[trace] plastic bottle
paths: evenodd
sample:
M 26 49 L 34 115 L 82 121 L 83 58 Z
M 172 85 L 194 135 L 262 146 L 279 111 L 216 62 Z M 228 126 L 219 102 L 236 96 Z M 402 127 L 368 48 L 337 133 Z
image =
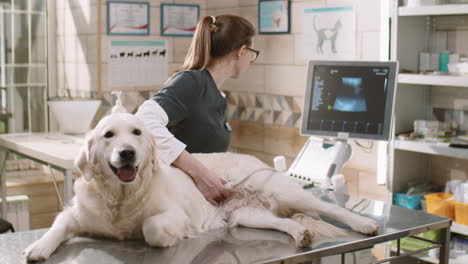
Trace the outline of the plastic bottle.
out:
M 116 95 L 117 99 L 116 98 L 116 102 L 112 109 L 111 113 L 113 114 L 118 113 L 129 113 L 123 105 L 121 98 L 122 94 L 122 91 L 114 91 L 110 93 L 113 95 Z

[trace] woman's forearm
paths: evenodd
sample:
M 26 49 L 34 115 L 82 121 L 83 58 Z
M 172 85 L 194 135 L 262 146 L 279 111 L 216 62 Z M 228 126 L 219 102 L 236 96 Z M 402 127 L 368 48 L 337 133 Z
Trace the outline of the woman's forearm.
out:
M 230 194 L 228 190 L 224 186 L 225 181 L 221 178 L 216 175 L 188 152 L 184 150 L 179 156 L 172 164 L 185 172 L 190 175 L 193 179 L 197 187 L 202 194 L 208 202 L 215 206 L 217 206 L 219 202 L 227 198 Z
M 196 183 L 198 183 L 200 179 L 201 175 L 202 175 L 207 172 L 205 171 L 207 170 L 204 165 L 185 150 L 174 160 L 172 164 L 185 172 L 191 176 Z

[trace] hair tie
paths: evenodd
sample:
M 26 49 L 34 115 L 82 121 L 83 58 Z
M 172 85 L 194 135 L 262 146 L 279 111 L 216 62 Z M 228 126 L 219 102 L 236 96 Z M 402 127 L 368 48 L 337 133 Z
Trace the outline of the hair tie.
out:
M 216 24 L 216 17 L 214 16 L 210 16 L 212 19 L 211 27 L 210 31 L 212 32 L 216 32 L 220 29 L 219 28 Z

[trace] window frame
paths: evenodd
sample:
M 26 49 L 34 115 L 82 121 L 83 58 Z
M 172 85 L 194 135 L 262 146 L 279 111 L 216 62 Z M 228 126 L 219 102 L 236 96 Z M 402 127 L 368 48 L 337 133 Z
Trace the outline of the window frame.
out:
M 0 108 L 5 108 L 6 113 L 9 117 L 6 123 L 7 128 L 6 133 L 29 132 L 33 132 L 33 115 L 31 95 L 34 89 L 43 89 L 42 94 L 44 95 L 40 99 L 43 106 L 43 125 L 40 125 L 40 130 L 48 131 L 48 112 L 47 101 L 49 90 L 49 85 L 50 75 L 49 66 L 53 59 L 48 55 L 51 44 L 55 45 L 55 41 L 51 40 L 49 17 L 49 9 L 54 1 L 45 0 L 46 7 L 42 10 L 32 10 L 32 0 L 27 0 L 27 10 L 16 10 L 15 2 L 16 0 L 12 0 L 11 3 L 0 3 L 0 9 L 2 22 L 0 26 L 2 27 L 1 33 L 3 33 L 2 38 L 10 43 L 0 43 L 3 54 L 0 61 L 3 71 L 0 77 L 0 90 L 2 94 L 2 99 L 0 102 Z M 45 16 L 44 41 L 44 49 L 46 61 L 42 63 L 33 62 L 32 49 L 32 15 Z M 27 63 L 16 63 L 16 56 L 15 33 L 20 32 L 14 27 L 18 27 L 16 21 L 20 14 L 27 15 L 27 41 L 28 59 Z M 33 82 L 29 80 L 30 77 L 28 73 L 26 83 L 15 83 L 14 77 L 15 73 L 18 68 L 24 68 L 29 71 L 33 68 L 44 68 L 44 82 Z M 21 89 L 26 89 L 26 99 L 21 101 L 15 100 Z M 28 119 L 27 127 L 23 127 L 23 121 L 24 117 Z M 22 104 L 27 104 L 27 110 L 20 109 Z M 7 29 L 11 32 L 10 39 L 7 39 Z M 8 45 L 12 48 L 8 51 L 11 55 L 6 54 Z M 7 63 L 7 56 L 11 56 L 11 60 Z M 6 77 L 7 73 L 10 74 L 10 78 Z M 8 24 L 6 19 L 10 19 Z M 9 78 L 10 82 L 6 83 Z

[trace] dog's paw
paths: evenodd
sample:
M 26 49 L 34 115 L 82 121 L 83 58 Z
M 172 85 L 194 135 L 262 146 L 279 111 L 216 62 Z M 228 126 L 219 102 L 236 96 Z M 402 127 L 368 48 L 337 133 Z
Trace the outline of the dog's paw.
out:
M 54 250 L 54 248 L 50 246 L 46 243 L 39 240 L 34 243 L 28 247 L 23 251 L 23 255 L 28 263 L 33 262 L 46 261 L 44 260 L 48 259 Z
M 354 230 L 365 234 L 373 235 L 377 235 L 379 231 L 379 227 L 378 223 L 374 220 L 366 217 L 360 216 L 350 223 L 350 227 Z
M 146 239 L 146 241 L 150 246 L 157 247 L 170 247 L 174 245 L 178 242 L 178 239 L 173 238 L 168 236 L 169 237 L 161 238 L 163 237 L 158 237 L 158 239 Z
M 150 246 L 157 247 L 169 247 L 175 245 L 179 240 L 179 235 L 178 235 L 173 232 L 169 232 L 169 230 L 165 228 L 162 228 L 158 226 L 152 226 L 154 227 L 144 229 L 144 234 L 145 240 Z
M 305 229 L 303 230 L 302 230 L 294 237 L 296 242 L 296 246 L 299 247 L 309 247 L 311 246 L 314 235 L 309 230 Z

